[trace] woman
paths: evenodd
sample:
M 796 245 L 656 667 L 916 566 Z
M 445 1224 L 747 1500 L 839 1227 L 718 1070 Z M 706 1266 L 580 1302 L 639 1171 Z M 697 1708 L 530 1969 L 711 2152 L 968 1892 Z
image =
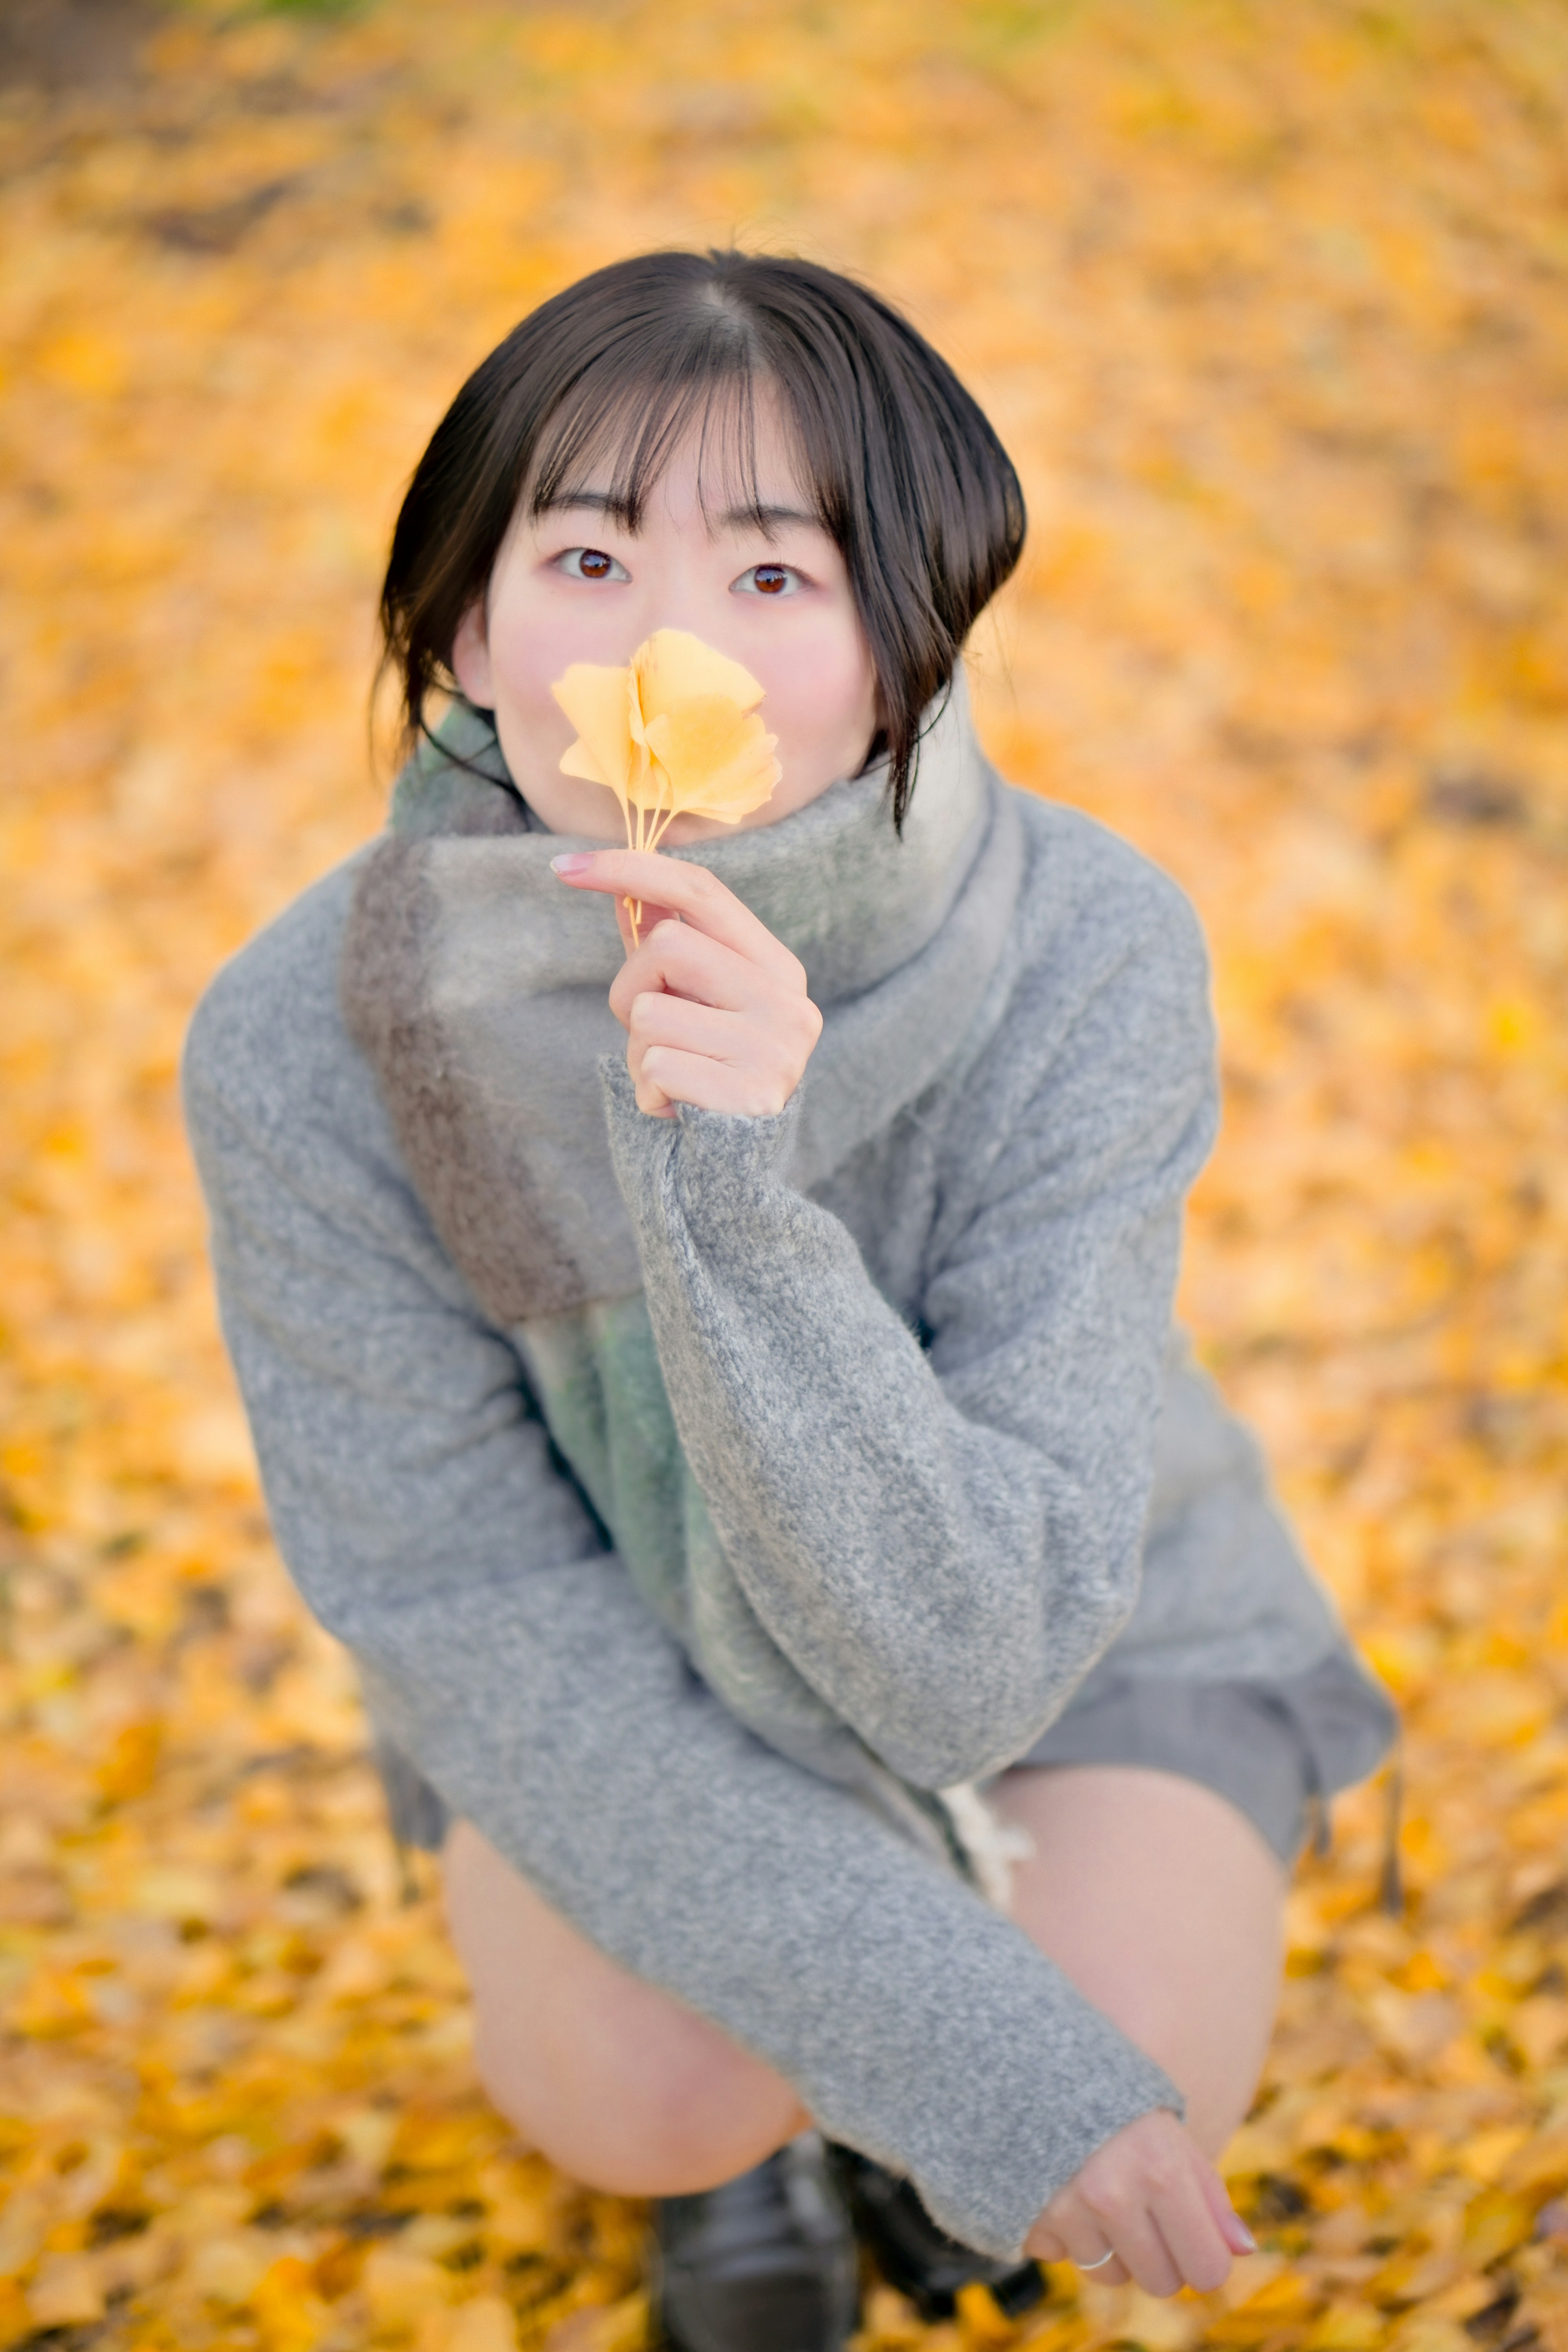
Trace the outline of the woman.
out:
M 1270 1501 L 1255 1450 L 1169 1331 L 1183 1201 L 1214 1134 L 1215 1079 L 1202 940 L 1179 891 L 1090 820 L 1002 785 L 975 743 L 956 665 L 970 625 L 1018 561 L 1024 509 L 1006 453 L 954 374 L 899 316 L 854 283 L 799 260 L 666 253 L 613 265 L 542 305 L 473 375 L 434 436 L 400 513 L 382 606 L 413 743 L 386 835 L 308 892 L 214 982 L 191 1033 L 185 1079 L 225 1323 L 282 1550 L 307 1601 L 359 1658 L 401 1834 L 441 1848 L 451 1927 L 474 1988 L 481 2078 L 531 2141 L 586 2182 L 657 2199 L 664 2322 L 687 2352 L 820 2352 L 853 2326 L 851 2215 L 891 2275 L 935 2309 L 968 2276 L 1020 2304 L 1044 2256 L 1166 2293 L 1218 2284 L 1246 2238 L 1212 2164 L 1250 2101 L 1275 2003 L 1284 1880 L 1312 1805 L 1377 1762 L 1392 1720 Z M 779 789 L 737 829 L 678 818 L 659 856 L 618 848 L 614 794 L 581 774 L 553 688 L 571 663 L 619 664 L 662 627 L 683 628 L 753 673 L 783 769 Z M 1025 1833 L 1003 1913 L 995 1824 Z M 426 703 L 443 684 L 456 698 L 434 737 Z

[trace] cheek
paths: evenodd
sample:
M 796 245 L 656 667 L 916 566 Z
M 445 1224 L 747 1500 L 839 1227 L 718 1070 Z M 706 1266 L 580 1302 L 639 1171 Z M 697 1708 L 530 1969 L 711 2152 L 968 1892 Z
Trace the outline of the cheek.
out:
M 580 635 L 562 624 L 562 616 L 528 611 L 524 599 L 494 599 L 487 630 L 497 702 L 533 724 L 551 717 L 563 717 L 549 692 L 550 681 L 559 677 L 570 661 L 584 658 Z
M 868 739 L 874 723 L 874 677 L 868 652 L 856 625 L 840 623 L 800 632 L 789 646 L 780 648 L 765 671 L 759 664 L 757 671 L 769 689 L 762 715 L 785 747 L 837 749 L 863 735 Z
M 500 566 L 491 583 L 488 632 L 497 707 L 509 709 L 519 722 L 555 730 L 559 720 L 563 748 L 572 731 L 550 693 L 549 687 L 574 661 L 613 666 L 624 663 L 632 648 L 627 634 L 632 620 L 617 594 L 580 590 L 572 595 L 568 583 L 550 575 L 541 579 L 525 549 L 515 564 Z

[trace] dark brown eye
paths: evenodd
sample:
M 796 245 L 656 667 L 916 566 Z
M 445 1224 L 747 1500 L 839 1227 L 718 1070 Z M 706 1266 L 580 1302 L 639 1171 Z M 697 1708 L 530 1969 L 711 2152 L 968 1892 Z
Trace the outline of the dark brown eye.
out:
M 613 560 L 602 551 L 594 550 L 582 550 L 579 557 L 579 568 L 581 577 L 597 580 L 607 577 L 614 567 Z
M 782 593 L 787 590 L 790 575 L 787 567 L 774 564 L 763 564 L 754 567 L 752 576 L 758 593 L 767 595 Z

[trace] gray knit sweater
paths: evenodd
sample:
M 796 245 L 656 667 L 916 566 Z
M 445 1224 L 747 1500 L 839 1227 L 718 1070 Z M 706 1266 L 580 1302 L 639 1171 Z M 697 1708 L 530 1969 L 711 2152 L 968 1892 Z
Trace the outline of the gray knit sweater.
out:
M 1332 1607 L 1271 1507 L 1254 1447 L 1169 1337 L 1183 1197 L 1213 1138 L 1216 1085 L 1204 949 L 1188 905 L 1168 879 L 1090 820 L 995 783 L 1017 851 L 1005 934 L 988 946 L 985 982 L 956 1039 L 910 1038 L 911 1085 L 883 1089 L 872 1131 L 856 1135 L 848 1088 L 839 1153 L 809 1137 L 814 1070 L 780 1118 L 644 1119 L 611 1064 L 603 1099 L 614 1168 L 669 1400 L 691 1470 L 751 1611 L 857 1750 L 918 1790 L 993 1772 L 1025 1750 L 1096 1669 L 1204 1680 L 1301 1673 L 1342 1641 Z M 373 845 L 316 885 L 216 977 L 193 1024 L 185 1061 L 186 1110 L 209 1205 L 221 1307 L 281 1550 L 309 1607 L 355 1653 L 376 1723 L 437 1790 L 607 1954 L 718 2021 L 793 2082 L 823 2129 L 910 2175 L 936 2220 L 976 2248 L 1006 2256 L 1094 2147 L 1143 2111 L 1181 2104 L 1173 2085 L 1025 1938 L 852 1783 L 747 1729 L 637 1589 L 545 1424 L 519 1320 L 486 1310 L 413 1177 L 374 1072 L 346 1028 L 338 979 L 351 903 Z M 832 827 L 866 824 L 866 780 L 772 828 L 691 853 L 716 867 L 810 852 L 820 888 L 833 889 Z M 956 758 L 978 761 L 961 710 Z

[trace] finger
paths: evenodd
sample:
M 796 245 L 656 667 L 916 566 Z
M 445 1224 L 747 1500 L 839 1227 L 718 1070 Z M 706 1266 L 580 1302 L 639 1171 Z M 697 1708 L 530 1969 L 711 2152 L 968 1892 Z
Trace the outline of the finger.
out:
M 670 1118 L 676 1117 L 674 1107 L 660 1088 L 650 1080 L 644 1081 L 640 1074 L 641 1054 L 629 1038 L 626 1055 L 627 1066 L 633 1082 L 638 1108 L 650 1116 Z
M 1082 2265 L 1111 2248 L 1133 2280 L 1151 2295 L 1165 2296 L 1176 2293 L 1184 2279 L 1145 2200 L 1135 2193 L 1112 2206 L 1092 2204 L 1087 2197 L 1082 2200 L 1091 2218 L 1086 2233 L 1080 2225 L 1070 2243 L 1073 2260 Z M 1103 2283 L 1116 2264 L 1111 2264 L 1095 2273 Z M 1099 2242 L 1084 2244 L 1085 2237 Z
M 1206 2164 L 1198 2177 L 1206 2201 L 1226 2244 L 1233 2254 L 1247 2255 L 1257 2252 L 1257 2241 L 1234 2205 L 1223 2179 L 1212 2167 Z
M 1118 2286 L 1127 2284 L 1131 2273 L 1113 2249 L 1104 2249 L 1102 2256 L 1091 2261 L 1077 2261 L 1076 2265 L 1082 2274 L 1092 2276 L 1093 2284 L 1103 2286 Z M 1103 2258 L 1103 2252 L 1110 2252 L 1111 2258 L 1108 2262 Z
M 721 1061 L 737 1072 L 750 1072 L 769 1099 L 781 1108 L 797 1087 L 820 1034 L 821 1019 L 808 999 L 794 999 L 759 1017 L 730 1012 L 667 992 L 645 992 L 634 999 L 628 1016 L 628 1063 L 636 1077 L 649 1047 L 668 1045 Z
M 632 1003 L 641 992 L 664 991 L 733 1012 L 758 1010 L 793 995 L 797 1002 L 806 1002 L 802 992 L 782 989 L 779 976 L 766 972 L 728 947 L 676 920 L 666 919 L 651 932 L 644 930 L 640 946 L 630 954 L 611 985 L 610 1004 L 617 1018 L 626 1024 Z
M 622 895 L 615 898 L 612 902 L 625 953 L 628 957 L 636 950 L 658 923 L 664 920 L 678 924 L 680 919 L 669 908 L 645 901 L 640 902 Z
M 720 1061 L 733 1071 L 761 1060 L 755 1035 L 737 1013 L 716 1013 L 711 1004 L 689 1004 L 685 997 L 637 997 L 625 1040 L 625 1066 L 632 1075 L 632 1082 L 642 1082 L 642 1069 L 651 1046 L 673 1046 L 683 1054 L 702 1054 L 709 1061 Z
M 798 960 L 735 895 L 706 868 L 657 853 L 609 849 L 601 851 L 565 853 L 551 862 L 553 870 L 569 887 L 617 893 L 660 906 L 754 962 L 779 971 L 801 972 Z
M 639 1102 L 645 1088 L 660 1089 L 669 1100 L 699 1108 L 748 1118 L 776 1116 L 785 1106 L 794 1089 L 748 1066 L 737 1066 L 666 1045 L 650 1047 L 643 1055 L 637 1078 Z
M 635 1079 L 650 1047 L 670 1046 L 737 1066 L 748 1058 L 758 1059 L 767 1050 L 767 1044 L 741 1016 L 673 995 L 644 993 L 634 1002 L 630 1021 L 627 1062 Z
M 1212 2292 L 1223 2284 L 1231 2268 L 1232 2254 L 1201 2176 L 1189 2171 L 1158 2188 L 1153 2198 L 1153 2220 L 1185 2283 L 1200 2292 Z
M 1151 2217 L 1146 2214 L 1127 2215 L 1117 2225 L 1111 2238 L 1124 2274 L 1146 2293 L 1162 2298 L 1177 2293 L 1184 2283 L 1184 2275 Z M 1111 2265 L 1100 2276 L 1104 2279 L 1116 2265 Z
M 1068 2260 L 1103 2286 L 1125 2284 L 1129 2274 L 1102 2219 L 1090 2210 L 1081 2189 L 1072 2181 L 1051 2201 L 1026 2242 L 1026 2252 L 1044 2261 Z M 1109 2252 L 1113 2259 L 1103 2260 Z

